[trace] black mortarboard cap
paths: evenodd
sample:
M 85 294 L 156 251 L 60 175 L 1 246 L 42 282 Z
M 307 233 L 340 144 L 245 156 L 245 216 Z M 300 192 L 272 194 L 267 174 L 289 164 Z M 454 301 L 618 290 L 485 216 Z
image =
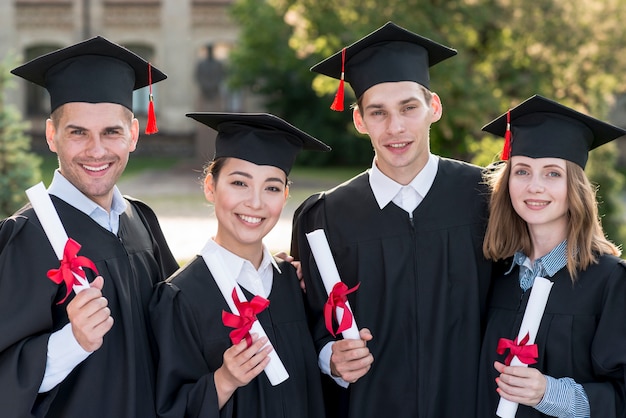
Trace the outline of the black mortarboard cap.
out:
M 263 113 L 232 113 L 210 112 L 186 113 L 185 115 L 212 128 L 217 131 L 215 158 L 224 157 L 232 157 L 242 159 L 258 165 L 268 165 L 280 168 L 288 175 L 295 161 L 297 154 L 302 150 L 330 151 L 330 147 L 275 115 Z
M 378 29 L 347 47 L 312 67 L 311 71 L 326 75 L 341 80 L 343 71 L 343 77 L 351 86 L 357 98 L 361 96 L 366 90 L 377 84 L 387 82 L 414 81 L 429 89 L 429 67 L 455 55 L 457 51 L 453 49 L 416 34 L 389 21 Z M 345 52 L 345 68 L 342 68 L 342 61 Z
M 132 91 L 166 79 L 166 75 L 133 52 L 102 37 L 98 36 L 56 51 L 38 57 L 12 70 L 12 73 L 47 89 L 50 95 L 52 112 L 61 105 L 69 102 L 108 103 L 117 103 L 132 110 Z
M 573 162 L 584 168 L 588 158 L 588 152 L 593 149 L 626 134 L 626 130 L 591 117 L 539 95 L 534 95 L 483 127 L 482 130 L 505 138 L 510 127 L 510 145 L 505 144 L 505 154 L 512 156 L 520 155 L 535 158 L 543 158 L 547 157 L 560 158 Z M 507 116 L 511 122 L 507 129 Z M 502 159 L 509 159 L 505 155 Z

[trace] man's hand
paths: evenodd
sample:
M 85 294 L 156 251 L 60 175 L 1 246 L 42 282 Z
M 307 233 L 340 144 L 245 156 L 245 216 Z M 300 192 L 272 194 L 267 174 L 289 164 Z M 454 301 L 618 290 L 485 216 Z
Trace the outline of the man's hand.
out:
M 301 289 L 306 293 L 306 287 L 305 282 L 301 279 L 303 279 L 302 270 L 300 261 L 296 261 L 294 258 L 283 251 L 275 254 L 274 256 L 293 265 L 296 269 L 297 276 L 299 280 Z
M 367 341 L 371 341 L 373 337 L 367 328 L 364 328 L 359 331 L 361 339 L 357 340 L 353 339 L 346 339 L 335 342 L 332 346 L 332 352 L 330 362 L 331 372 L 335 377 L 340 377 L 345 381 L 349 383 L 354 383 L 368 372 L 374 360 L 372 355 L 366 345 Z
M 104 279 L 99 275 L 90 285 L 90 288 L 84 290 L 77 294 L 67 307 L 67 312 L 71 325 L 73 334 L 77 341 L 84 350 L 91 353 L 101 347 L 104 335 L 112 328 L 114 322 L 109 308 L 107 299 L 103 297 L 101 291 L 103 287 Z

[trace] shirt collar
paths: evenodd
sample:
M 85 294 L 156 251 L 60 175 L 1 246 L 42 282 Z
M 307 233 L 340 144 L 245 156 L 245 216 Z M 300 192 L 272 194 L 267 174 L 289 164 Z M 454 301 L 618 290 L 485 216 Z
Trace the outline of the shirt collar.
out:
M 545 275 L 552 277 L 567 264 L 567 240 L 564 240 L 547 254 L 544 256 L 539 258 L 531 265 L 530 259 L 526 255 L 519 251 L 514 254 L 513 262 L 506 274 L 509 274 L 516 265 L 525 266 L 534 272 L 534 276 Z
M 106 229 L 111 230 L 108 225 L 103 225 L 101 220 L 102 216 L 97 215 L 103 213 L 107 214 L 106 210 L 82 193 L 56 169 L 54 173 L 53 179 L 48 189 L 49 194 L 53 195 L 64 201 L 78 210 L 84 213 L 97 222 Z M 116 185 L 113 188 L 113 195 L 111 207 L 111 216 L 117 219 L 126 210 L 127 206 L 126 200 L 125 200 Z
M 210 252 L 216 252 L 225 260 L 224 264 L 231 276 L 237 279 L 240 277 L 245 262 L 252 264 L 249 261 L 231 252 L 218 244 L 211 237 L 207 242 L 201 253 Z M 275 259 L 271 254 L 265 245 L 263 245 L 263 257 L 260 265 L 257 271 L 261 274 L 264 270 L 271 269 L 273 267 L 280 273 L 282 273 Z
M 398 193 L 403 186 L 387 176 L 377 167 L 374 159 L 369 177 L 370 187 L 381 210 L 389 204 Z M 429 152 L 429 158 L 425 166 L 409 184 L 410 187 L 414 188 L 419 195 L 423 198 L 425 197 L 433 183 L 437 173 L 439 158 Z

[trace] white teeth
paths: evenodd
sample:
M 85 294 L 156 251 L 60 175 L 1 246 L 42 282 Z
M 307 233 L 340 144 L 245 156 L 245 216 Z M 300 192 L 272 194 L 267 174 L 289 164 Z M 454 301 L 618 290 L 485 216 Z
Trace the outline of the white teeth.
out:
M 96 172 L 101 171 L 106 169 L 111 165 L 109 164 L 103 164 L 105 165 L 97 166 L 98 167 L 94 166 L 83 165 L 83 166 L 86 170 Z
M 549 203 L 547 202 L 525 202 L 530 206 L 545 206 Z
M 407 146 L 408 143 L 402 143 L 400 144 L 390 144 L 389 147 L 394 148 L 401 148 Z
M 262 218 L 258 217 L 254 217 L 243 215 L 239 215 L 239 216 L 243 221 L 254 224 L 259 223 L 262 221 Z

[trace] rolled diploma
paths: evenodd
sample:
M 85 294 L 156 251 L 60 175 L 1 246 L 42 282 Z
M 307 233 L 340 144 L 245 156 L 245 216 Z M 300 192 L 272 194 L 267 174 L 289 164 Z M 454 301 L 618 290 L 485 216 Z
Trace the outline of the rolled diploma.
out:
M 239 316 L 239 312 L 232 298 L 232 289 L 236 289 L 240 301 L 245 301 L 247 300 L 240 287 L 235 280 L 230 278 L 229 275 L 223 265 L 223 261 L 215 252 L 209 251 L 203 251 L 202 256 L 207 266 L 213 275 L 214 279 L 218 286 L 232 313 Z M 276 351 L 272 350 L 269 354 L 270 360 L 264 370 L 271 384 L 275 386 L 288 379 L 289 375 L 278 355 Z M 253 324 L 250 331 L 256 333 L 261 337 L 268 336 L 257 319 Z
M 534 344 L 537 333 L 547 302 L 553 284 L 550 280 L 540 277 L 536 277 L 534 281 L 528 303 L 526 307 L 517 340 L 519 342 L 525 337 L 528 332 L 529 335 L 528 345 Z M 500 418 L 514 418 L 519 404 L 502 398 L 500 399 L 496 413 Z M 517 356 L 514 356 L 510 365 L 527 367 L 528 365 L 520 361 Z
M 327 294 L 331 293 L 335 284 L 341 281 L 340 277 L 329 246 L 325 233 L 323 229 L 319 229 L 306 234 L 312 253 L 314 257 L 324 285 Z M 350 328 L 342 332 L 342 336 L 347 339 L 360 339 L 359 331 L 353 314 L 353 319 Z M 336 308 L 337 321 L 340 323 L 344 313 L 342 308 Z M 351 308 L 348 301 L 346 301 L 347 308 L 352 312 Z
M 25 191 L 52 247 L 58 259 L 62 260 L 65 246 L 68 240 L 68 236 L 48 193 L 41 181 Z M 75 284 L 73 287 L 74 292 L 78 293 L 83 290 L 90 287 L 89 282 L 74 272 L 75 277 L 82 285 Z

